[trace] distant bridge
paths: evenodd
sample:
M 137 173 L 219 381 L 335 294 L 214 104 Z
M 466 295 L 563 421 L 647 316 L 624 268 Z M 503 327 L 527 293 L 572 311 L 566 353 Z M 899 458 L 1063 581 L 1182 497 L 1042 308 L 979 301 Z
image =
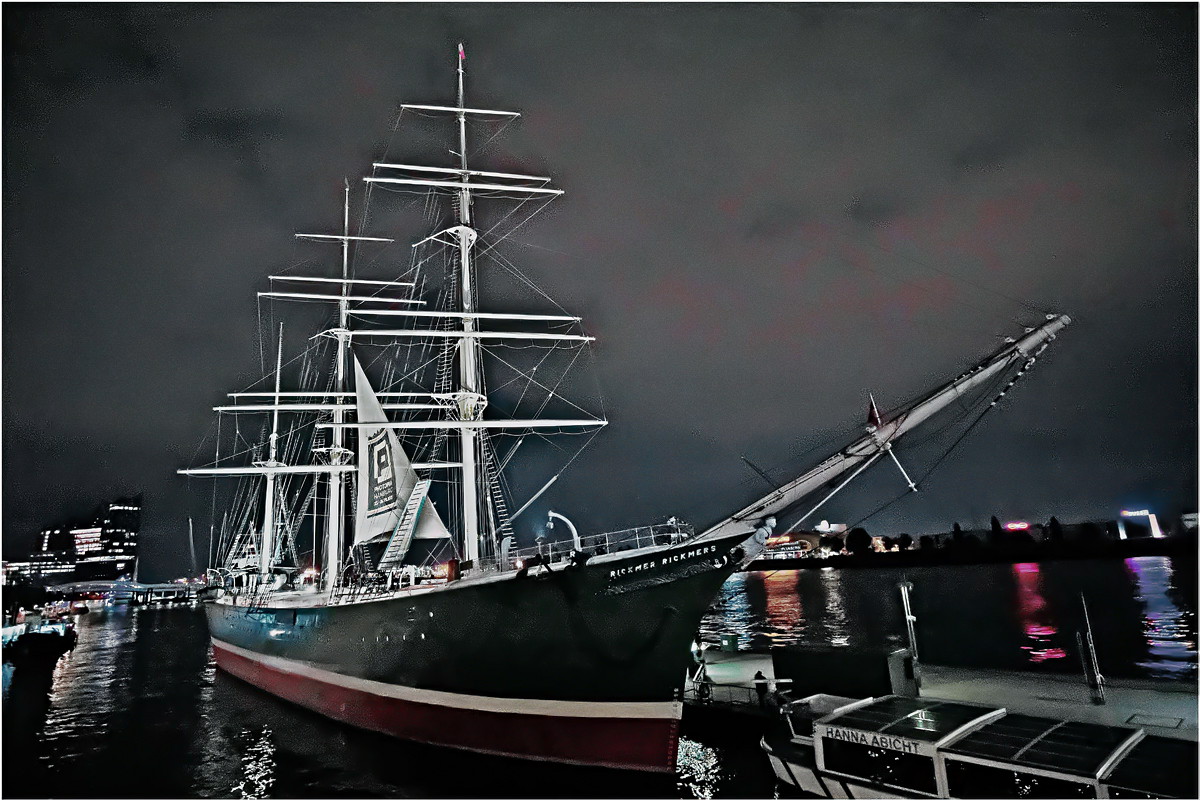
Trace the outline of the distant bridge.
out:
M 165 602 L 195 598 L 195 587 L 188 584 L 176 583 L 145 583 L 133 581 L 80 581 L 45 587 L 48 591 L 66 594 L 110 594 L 116 597 L 127 598 L 144 603 Z

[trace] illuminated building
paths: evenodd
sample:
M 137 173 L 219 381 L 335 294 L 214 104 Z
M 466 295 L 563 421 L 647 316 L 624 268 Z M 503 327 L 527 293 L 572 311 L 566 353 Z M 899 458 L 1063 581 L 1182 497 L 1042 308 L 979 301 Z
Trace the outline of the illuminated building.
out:
M 140 524 L 141 496 L 133 498 L 122 498 L 103 505 L 88 523 L 55 526 L 41 531 L 28 561 L 4 563 L 4 578 L 6 582 L 22 578 L 41 585 L 83 580 L 111 580 L 133 576 L 137 561 L 137 547 Z
M 1149 521 L 1151 536 L 1154 538 L 1163 538 L 1164 535 L 1157 521 L 1157 516 L 1146 509 L 1138 510 L 1121 510 L 1120 517 L 1117 521 L 1120 539 L 1124 539 L 1128 538 L 1124 518 L 1131 518 L 1146 517 Z

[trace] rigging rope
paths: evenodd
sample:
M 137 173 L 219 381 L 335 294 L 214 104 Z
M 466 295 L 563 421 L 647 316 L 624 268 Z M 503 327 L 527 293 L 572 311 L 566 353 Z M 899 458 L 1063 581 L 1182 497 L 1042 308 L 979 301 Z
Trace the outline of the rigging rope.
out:
M 1035 363 L 1039 354 L 1046 348 L 1044 343 L 1040 349 L 1024 363 L 999 394 L 995 396 L 981 412 L 950 446 L 926 471 L 921 477 L 914 482 L 918 486 L 922 485 L 929 476 L 945 461 L 992 409 L 996 408 L 1000 401 L 1013 386 Z M 858 527 L 913 492 L 906 491 L 880 506 L 854 523 L 851 528 Z

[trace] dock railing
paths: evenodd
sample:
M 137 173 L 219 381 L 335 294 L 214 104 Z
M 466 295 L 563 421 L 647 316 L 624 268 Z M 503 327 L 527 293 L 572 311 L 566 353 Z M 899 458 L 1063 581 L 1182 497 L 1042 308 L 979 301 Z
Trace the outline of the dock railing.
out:
M 691 700 L 698 703 L 732 706 L 758 706 L 758 696 L 755 688 L 738 685 L 731 685 L 697 682 L 689 680 L 684 694 L 685 700 Z
M 720 684 L 688 677 L 684 689 L 684 700 L 693 704 L 708 705 L 732 710 L 753 711 L 762 708 L 757 687 L 740 684 Z M 784 678 L 765 678 L 768 689 L 766 701 L 771 708 L 772 697 L 787 699 L 787 692 L 793 680 Z

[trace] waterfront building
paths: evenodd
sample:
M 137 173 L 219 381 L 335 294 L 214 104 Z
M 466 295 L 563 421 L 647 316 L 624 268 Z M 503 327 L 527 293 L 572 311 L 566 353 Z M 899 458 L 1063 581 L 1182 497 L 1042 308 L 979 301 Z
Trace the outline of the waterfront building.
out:
M 87 522 L 53 526 L 40 532 L 37 542 L 27 561 L 5 562 L 3 570 L 5 582 L 29 582 L 43 585 L 80 580 L 112 580 L 132 577 L 136 567 L 138 538 L 140 527 L 141 495 L 131 498 L 121 498 L 102 505 Z

